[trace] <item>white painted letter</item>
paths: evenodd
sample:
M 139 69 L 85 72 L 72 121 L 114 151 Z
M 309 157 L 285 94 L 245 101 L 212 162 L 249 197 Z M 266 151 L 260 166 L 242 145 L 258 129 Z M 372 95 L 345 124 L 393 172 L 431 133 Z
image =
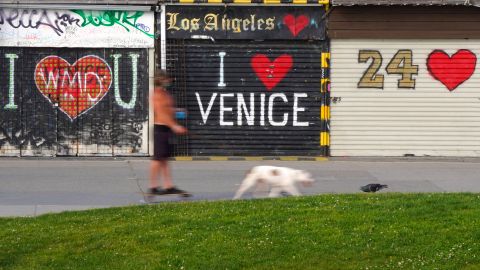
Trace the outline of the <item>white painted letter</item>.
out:
M 224 119 L 224 112 L 227 111 L 233 111 L 233 108 L 229 107 L 229 108 L 224 107 L 224 97 L 233 97 L 234 95 L 233 93 L 229 93 L 227 94 L 220 94 L 220 125 L 223 126 L 233 126 L 233 122 L 225 122 Z
M 114 91 L 115 99 L 118 104 L 125 109 L 133 109 L 135 105 L 137 96 L 137 69 L 139 54 L 128 54 L 132 60 L 132 95 L 130 100 L 127 104 L 123 101 L 120 95 L 119 82 L 119 73 L 118 60 L 121 56 L 121 54 L 115 54 L 111 56 L 114 58 Z
M 275 93 L 277 94 L 272 94 L 269 98 L 269 106 L 268 117 L 269 121 L 272 126 L 286 126 L 288 119 L 288 113 L 284 113 L 282 122 L 275 122 L 273 119 L 273 107 L 274 99 L 278 97 L 282 99 L 286 104 L 288 101 L 285 95 L 286 94 L 280 93 Z
M 206 124 L 209 115 L 215 99 L 217 95 L 217 93 L 213 93 L 213 94 L 210 100 L 206 111 L 204 111 L 200 96 L 198 92 L 195 92 L 202 117 L 203 123 Z
M 297 122 L 297 113 L 305 111 L 305 108 L 303 107 L 298 107 L 298 98 L 301 97 L 308 97 L 308 94 L 306 93 L 294 93 L 294 97 L 293 114 L 293 126 L 309 126 L 309 122 Z
M 15 71 L 14 73 L 15 65 L 15 61 L 18 57 L 18 55 L 14 54 L 5 54 L 6 58 L 10 59 L 9 68 L 9 89 L 8 93 L 9 103 L 3 108 L 8 109 L 17 109 L 18 106 L 15 103 L 14 97 L 15 93 L 14 77 Z
M 262 94 L 260 95 L 261 99 L 261 103 L 260 120 L 260 124 L 261 126 L 265 126 L 265 94 Z
M 242 110 L 245 114 L 246 119 L 247 117 L 247 123 L 250 127 L 254 125 L 254 110 L 255 112 L 254 105 L 254 93 L 250 93 L 250 112 L 248 112 L 247 106 L 244 99 L 243 94 L 239 93 L 237 93 L 237 122 L 238 126 L 242 126 L 242 121 L 243 117 Z
M 219 52 L 220 60 L 220 82 L 218 83 L 218 87 L 224 87 L 227 85 L 224 82 L 224 56 L 227 54 L 224 52 Z

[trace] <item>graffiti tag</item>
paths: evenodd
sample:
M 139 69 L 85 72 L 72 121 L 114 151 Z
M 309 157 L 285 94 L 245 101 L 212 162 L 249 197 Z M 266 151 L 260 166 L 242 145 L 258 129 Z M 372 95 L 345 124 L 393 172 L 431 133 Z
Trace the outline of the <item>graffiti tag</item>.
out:
M 149 27 L 142 23 L 137 22 L 139 18 L 143 16 L 144 12 L 140 11 L 128 12 L 130 11 L 95 11 L 75 10 L 71 11 L 75 13 L 81 17 L 83 21 L 80 27 L 92 26 L 96 27 L 103 26 L 109 27 L 110 26 L 118 25 L 122 27 L 129 32 L 132 30 L 137 30 L 152 38 L 154 37 L 154 34 L 147 33 L 151 30 Z
M 64 32 L 65 28 L 72 25 L 80 26 L 80 19 L 71 16 L 70 14 L 58 12 L 47 12 L 47 10 L 25 9 L 0 9 L 0 31 L 2 26 L 7 25 L 11 27 L 16 29 L 21 28 L 26 28 L 37 29 L 42 26 L 47 27 L 54 31 L 56 35 L 61 36 Z

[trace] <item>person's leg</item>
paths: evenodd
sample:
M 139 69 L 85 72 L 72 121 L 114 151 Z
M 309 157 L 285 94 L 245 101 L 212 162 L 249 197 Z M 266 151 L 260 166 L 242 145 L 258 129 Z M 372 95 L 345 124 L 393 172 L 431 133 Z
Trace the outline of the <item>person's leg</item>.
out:
M 160 163 L 163 181 L 163 187 L 164 189 L 168 189 L 173 187 L 173 184 L 171 176 L 171 171 L 168 162 L 168 160 L 161 160 Z
M 182 197 L 187 197 L 191 196 L 191 194 L 184 190 L 178 189 L 175 185 L 174 187 L 171 175 L 171 170 L 169 164 L 167 160 L 163 160 L 165 161 L 161 161 L 162 172 L 164 193 L 162 193 L 166 195 L 169 194 L 178 194 L 184 196 Z
M 157 188 L 159 187 L 159 183 L 158 178 L 160 172 L 162 168 L 162 164 L 161 161 L 157 160 L 152 160 L 150 166 L 150 180 L 149 187 L 152 188 Z

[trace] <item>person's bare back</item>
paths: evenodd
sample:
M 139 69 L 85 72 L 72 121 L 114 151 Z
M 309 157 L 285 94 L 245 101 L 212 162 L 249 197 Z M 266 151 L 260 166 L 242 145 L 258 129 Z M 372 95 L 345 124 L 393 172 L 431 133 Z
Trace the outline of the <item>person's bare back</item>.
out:
M 179 134 L 184 134 L 187 130 L 183 127 L 178 124 L 175 120 L 175 112 L 174 101 L 170 94 L 167 91 L 160 87 L 156 87 L 153 94 L 152 101 L 154 109 L 154 121 L 155 125 L 164 125 L 170 127 L 174 133 Z

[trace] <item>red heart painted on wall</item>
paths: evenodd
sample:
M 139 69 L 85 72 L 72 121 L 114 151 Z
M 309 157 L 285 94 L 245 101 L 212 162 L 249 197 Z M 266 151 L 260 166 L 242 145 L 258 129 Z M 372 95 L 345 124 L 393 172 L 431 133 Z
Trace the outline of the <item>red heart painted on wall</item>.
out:
M 272 62 L 266 55 L 262 54 L 258 54 L 251 58 L 251 67 L 255 72 L 257 76 L 262 82 L 269 91 L 276 86 L 285 76 L 290 70 L 293 64 L 293 60 L 291 56 L 287 54 L 283 54 L 277 58 Z
M 309 17 L 304 15 L 299 15 L 301 16 L 296 17 L 290 14 L 287 14 L 283 19 L 284 24 L 285 24 L 293 35 L 295 38 L 309 23 Z
M 52 103 L 57 104 L 60 110 L 62 111 L 72 120 L 92 108 L 105 96 L 109 89 L 112 81 L 111 69 L 103 59 L 93 55 L 89 55 L 79 59 L 72 65 L 62 58 L 57 56 L 47 56 L 38 62 L 35 71 L 35 83 L 39 91 Z
M 477 58 L 475 54 L 468 50 L 463 49 L 458 51 L 450 57 L 448 54 L 441 50 L 435 50 L 428 56 L 427 65 L 429 71 L 432 76 L 446 86 L 449 91 L 451 91 L 470 78 L 475 71 Z

